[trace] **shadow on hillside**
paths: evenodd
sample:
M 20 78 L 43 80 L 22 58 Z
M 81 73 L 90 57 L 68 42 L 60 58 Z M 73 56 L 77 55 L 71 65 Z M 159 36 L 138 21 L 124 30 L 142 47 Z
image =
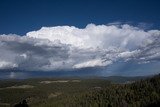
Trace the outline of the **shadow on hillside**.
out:
M 20 102 L 13 107 L 29 107 L 26 100 L 22 100 L 24 101 Z
M 158 103 L 153 103 L 145 107 L 160 107 L 160 102 L 156 102 Z

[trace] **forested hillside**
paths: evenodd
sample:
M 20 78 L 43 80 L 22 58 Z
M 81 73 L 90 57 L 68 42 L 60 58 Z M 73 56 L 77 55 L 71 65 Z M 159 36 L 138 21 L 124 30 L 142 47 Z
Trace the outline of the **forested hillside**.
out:
M 157 76 L 140 79 L 136 81 L 132 78 L 130 82 L 128 78 L 127 77 L 126 82 L 123 82 L 117 83 L 119 77 L 117 78 L 116 76 L 116 82 L 111 81 L 107 81 L 109 80 L 105 78 L 82 78 L 56 78 L 31 79 L 21 80 L 1 80 L 0 83 L 0 107 L 19 107 L 19 105 L 23 105 L 24 104 L 29 106 L 30 107 L 159 107 L 160 103 L 160 75 L 157 75 Z M 122 80 L 122 77 L 119 79 Z M 113 76 L 112 79 L 114 79 Z M 124 78 L 123 81 L 125 80 Z
M 160 75 L 158 75 L 154 77 L 153 78 L 139 81 L 136 82 L 131 84 L 111 84 L 110 86 L 106 87 L 103 89 L 100 88 L 98 89 L 91 90 L 87 93 L 80 99 L 79 104 L 85 107 L 124 107 L 159 107 L 160 105 Z

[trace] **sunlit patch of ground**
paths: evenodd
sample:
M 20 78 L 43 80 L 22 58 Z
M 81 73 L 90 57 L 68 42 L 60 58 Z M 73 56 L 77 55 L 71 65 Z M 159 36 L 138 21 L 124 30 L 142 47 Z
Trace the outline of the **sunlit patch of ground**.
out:
M 79 80 L 71 80 L 71 82 L 82 82 Z
M 58 96 L 62 94 L 63 93 L 57 92 L 53 93 L 50 93 L 48 96 L 48 98 L 53 98 Z
M 59 80 L 55 81 L 41 81 L 40 83 L 44 84 L 57 83 L 65 83 L 69 81 L 67 80 Z
M 0 90 L 7 89 L 21 89 L 34 88 L 34 86 L 30 85 L 22 85 L 18 86 L 14 86 L 2 88 L 0 88 Z
M 58 80 L 54 81 L 41 81 L 40 83 L 44 84 L 57 83 L 61 83 L 74 82 L 80 82 L 80 80 L 70 80 L 72 81 L 66 80 Z

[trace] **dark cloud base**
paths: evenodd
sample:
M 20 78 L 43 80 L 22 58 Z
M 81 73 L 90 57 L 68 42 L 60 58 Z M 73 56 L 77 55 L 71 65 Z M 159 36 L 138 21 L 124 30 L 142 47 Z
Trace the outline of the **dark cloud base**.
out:
M 145 76 L 154 75 L 159 73 L 160 66 L 157 65 L 160 65 L 160 62 L 155 62 L 143 64 L 138 64 L 135 62 L 118 62 L 116 63 L 111 65 L 107 67 L 87 68 L 79 69 L 68 71 L 46 71 L 48 72 L 40 71 L 22 71 L 14 69 L 7 70 L 9 69 L 4 70 L 0 70 L 0 79 L 20 79 L 37 78 L 52 78 L 50 77 L 59 78 L 67 78 L 74 77 L 72 78 L 78 77 L 82 78 L 99 77 L 117 76 Z

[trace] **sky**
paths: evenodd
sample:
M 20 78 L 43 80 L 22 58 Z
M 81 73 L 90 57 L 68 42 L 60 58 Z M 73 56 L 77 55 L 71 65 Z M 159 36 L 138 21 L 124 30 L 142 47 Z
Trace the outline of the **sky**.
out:
M 104 24 L 116 22 L 130 23 L 135 24 L 139 24 L 143 26 L 144 23 L 149 25 L 151 27 L 155 28 L 159 28 L 160 26 L 160 13 L 159 15 L 160 7 L 160 1 L 158 0 L 130 0 L 132 1 L 124 0 L 22 0 L 1 0 L 0 3 L 0 34 L 7 34 L 11 33 L 13 34 L 24 35 L 28 32 L 33 30 L 37 30 L 44 26 L 53 26 L 66 25 L 75 26 L 80 28 L 84 28 L 87 24 L 91 23 L 98 24 Z
M 160 59 L 160 8 L 158 0 L 135 0 L 133 1 L 121 0 L 73 0 L 11 0 L 1 0 L 0 5 L 0 73 L 8 71 L 12 71 L 10 77 L 14 77 L 13 74 L 17 77 L 13 72 L 16 71 L 25 72 L 37 72 L 37 76 L 42 72 L 63 72 L 70 72 L 75 75 L 74 71 L 76 71 L 80 74 L 86 75 L 90 74 L 103 76 L 106 75 L 125 75 L 129 76 L 140 75 L 148 75 L 160 73 L 159 69 Z

